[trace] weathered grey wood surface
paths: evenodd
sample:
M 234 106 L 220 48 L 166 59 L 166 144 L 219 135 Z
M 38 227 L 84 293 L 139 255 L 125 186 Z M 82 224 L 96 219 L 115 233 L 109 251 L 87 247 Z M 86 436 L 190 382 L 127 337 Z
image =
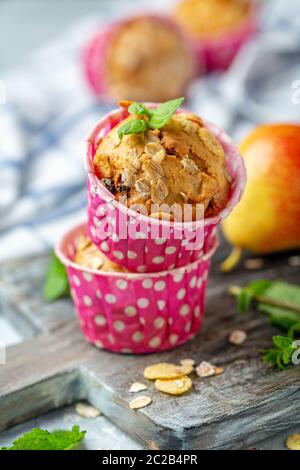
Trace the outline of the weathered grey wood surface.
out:
M 277 372 L 261 363 L 259 350 L 269 345 L 271 336 L 276 330 L 269 326 L 265 317 L 256 313 L 240 317 L 236 312 L 235 301 L 226 294 L 227 287 L 232 283 L 242 284 L 259 277 L 280 278 L 299 283 L 299 268 L 287 266 L 286 257 L 268 260 L 262 271 L 246 271 L 242 268 L 226 277 L 218 272 L 218 256 L 216 258 L 210 284 L 205 325 L 203 329 L 195 339 L 177 350 L 161 354 L 144 356 L 124 356 L 96 350 L 84 341 L 79 330 L 71 302 L 66 300 L 45 305 L 41 297 L 41 287 L 48 256 L 13 261 L 2 265 L 0 269 L 0 294 L 2 310 L 18 328 L 25 332 L 28 339 L 23 343 L 8 349 L 7 366 L 0 366 L 0 430 L 47 411 L 84 398 L 102 410 L 104 414 L 121 428 L 150 448 L 204 449 L 248 447 L 268 436 L 300 422 L 300 369 L 296 367 L 284 372 Z M 197 361 L 209 360 L 225 367 L 224 375 L 203 379 L 195 377 L 193 390 L 185 396 L 174 398 L 157 393 L 150 384 L 149 392 L 153 398 L 153 405 L 137 412 L 129 410 L 128 403 L 132 397 L 127 391 L 132 381 L 141 380 L 144 367 L 149 364 L 161 361 L 176 361 L 187 357 L 193 358 Z M 231 330 L 239 327 L 247 331 L 249 340 L 241 347 L 228 345 L 227 337 Z

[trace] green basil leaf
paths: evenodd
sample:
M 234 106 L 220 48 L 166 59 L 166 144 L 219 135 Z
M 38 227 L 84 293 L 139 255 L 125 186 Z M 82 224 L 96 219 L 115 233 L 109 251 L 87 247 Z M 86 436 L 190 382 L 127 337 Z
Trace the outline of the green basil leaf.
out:
M 128 107 L 128 111 L 130 114 L 139 115 L 146 115 L 150 117 L 152 114 L 152 113 L 144 104 L 135 102 Z
M 163 127 L 182 104 L 184 102 L 184 98 L 183 97 L 168 101 L 162 104 L 156 109 L 152 111 L 152 115 L 149 121 L 149 127 L 153 129 L 159 129 Z
M 146 121 L 145 121 L 141 119 L 133 119 L 129 121 L 128 121 L 124 124 L 118 129 L 118 135 L 121 140 L 124 135 L 137 134 L 138 134 L 146 131 L 148 127 Z
M 64 266 L 55 255 L 56 254 L 52 253 L 48 268 L 44 285 L 43 290 L 44 299 L 47 301 L 53 301 L 59 298 L 67 296 L 70 294 L 69 284 L 66 270 Z

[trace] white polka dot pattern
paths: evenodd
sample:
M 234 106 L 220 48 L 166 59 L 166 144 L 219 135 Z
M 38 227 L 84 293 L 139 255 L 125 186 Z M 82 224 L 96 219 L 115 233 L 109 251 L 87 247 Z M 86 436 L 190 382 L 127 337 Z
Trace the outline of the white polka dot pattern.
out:
M 137 303 L 138 307 L 143 308 L 147 308 L 149 306 L 150 302 L 147 298 L 141 298 L 139 299 L 138 299 Z
M 166 283 L 163 281 L 157 281 L 154 285 L 154 290 L 158 292 L 159 292 L 163 291 L 166 287 Z
M 142 283 L 142 287 L 145 289 L 151 289 L 153 285 L 153 281 L 150 279 L 145 279 Z
M 128 286 L 128 282 L 125 280 L 120 280 L 122 279 L 118 280 L 117 279 L 116 284 L 117 288 L 121 290 L 125 290 Z
M 107 322 L 105 316 L 100 314 L 95 316 L 95 320 L 94 320 L 96 324 L 96 325 L 101 326 L 107 325 L 106 324 Z
M 129 259 L 134 260 L 138 257 L 137 253 L 133 252 L 135 251 L 129 250 L 127 254 L 127 255 Z
M 117 299 L 116 300 L 116 296 L 112 294 L 107 294 L 105 297 L 106 302 L 109 304 L 115 304 Z
M 91 282 L 93 279 L 93 275 L 87 272 L 84 272 L 83 275 L 84 279 L 88 282 Z
M 116 258 L 118 259 L 116 260 L 123 260 L 124 258 L 124 256 L 122 252 L 117 250 L 113 250 L 115 251 L 112 251 L 113 256 Z

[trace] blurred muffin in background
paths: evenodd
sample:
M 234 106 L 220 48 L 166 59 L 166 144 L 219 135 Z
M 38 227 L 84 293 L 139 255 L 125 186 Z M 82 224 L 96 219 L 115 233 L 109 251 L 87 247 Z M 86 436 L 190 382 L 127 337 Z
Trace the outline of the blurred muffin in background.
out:
M 74 260 L 75 263 L 89 269 L 93 269 L 98 270 L 104 272 L 127 272 L 127 270 L 107 258 L 92 242 L 88 237 L 82 236 L 79 241 L 76 254 Z
M 258 27 L 257 3 L 253 0 L 179 0 L 173 12 L 173 16 L 178 23 L 189 37 L 193 45 L 196 58 L 197 57 L 202 69 L 204 63 L 206 71 L 217 70 L 226 70 L 229 66 L 239 50 L 253 35 L 257 31 Z
M 165 101 L 184 94 L 189 83 L 193 76 L 193 54 L 179 28 L 173 24 L 171 20 L 162 17 L 150 16 L 139 16 L 110 26 L 101 32 L 90 42 L 85 52 L 85 69 L 87 77 L 94 91 L 100 95 L 106 95 L 113 99 L 125 99 L 137 101 Z
M 229 31 L 238 26 L 248 18 L 251 6 L 250 0 L 181 0 L 176 7 L 175 14 L 177 21 L 185 28 L 196 37 L 203 38 L 214 37 Z

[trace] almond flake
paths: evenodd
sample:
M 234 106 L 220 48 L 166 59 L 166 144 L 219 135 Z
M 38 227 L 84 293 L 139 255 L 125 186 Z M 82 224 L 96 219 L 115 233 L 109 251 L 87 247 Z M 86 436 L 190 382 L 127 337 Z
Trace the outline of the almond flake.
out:
M 137 393 L 148 389 L 148 387 L 144 384 L 137 382 L 136 382 L 132 384 L 129 390 L 130 393 Z
M 151 156 L 153 156 L 162 151 L 165 153 L 167 153 L 166 152 L 163 146 L 158 142 L 152 142 L 145 145 L 145 153 Z
M 130 188 L 134 186 L 136 180 L 135 175 L 131 170 L 124 170 L 122 173 L 122 183 L 124 183 L 124 185 Z
M 147 406 L 152 403 L 152 399 L 150 397 L 146 396 L 140 396 L 134 399 L 129 403 L 129 407 L 132 409 L 138 409 L 143 408 Z
M 153 182 L 151 185 L 151 197 L 152 201 L 156 204 L 158 204 L 162 203 L 167 196 L 168 196 L 169 192 L 168 188 L 166 184 L 162 178 L 160 178 L 157 182 Z
M 141 163 L 139 159 L 139 155 L 136 149 L 129 149 L 127 153 L 127 161 L 130 162 L 131 169 L 135 172 L 141 168 Z
M 243 344 L 246 340 L 247 338 L 247 334 L 245 331 L 241 330 L 235 330 L 231 332 L 229 336 L 229 341 L 230 343 L 235 345 L 239 345 Z
M 146 173 L 148 177 L 152 180 L 156 181 L 164 175 L 163 169 L 160 164 L 153 161 L 154 160 L 147 159 L 144 163 L 142 168 Z
M 251 258 L 253 259 L 248 259 L 244 261 L 244 267 L 249 270 L 253 270 L 260 269 L 262 268 L 264 264 L 264 260 L 261 258 Z
M 288 262 L 289 266 L 296 267 L 300 267 L 300 256 L 292 256 L 288 258 Z
M 153 161 L 156 163 L 161 164 L 165 158 L 166 154 L 164 149 L 162 150 L 153 156 Z
M 196 372 L 199 377 L 208 377 L 216 375 L 216 366 L 206 361 L 202 361 L 196 369 Z
M 139 195 L 142 199 L 147 199 L 151 194 L 151 188 L 150 183 L 146 178 L 142 178 L 138 180 L 137 180 L 135 184 L 135 187 Z
M 195 365 L 195 361 L 192 359 L 182 359 L 181 361 L 180 359 L 180 364 L 183 365 L 193 366 Z
M 188 173 L 192 174 L 196 174 L 200 172 L 200 170 L 196 163 L 191 158 L 185 157 L 180 162 L 183 167 Z
M 97 409 L 90 405 L 82 403 L 77 403 L 75 407 L 76 413 L 82 417 L 87 418 L 93 419 L 101 415 L 100 411 L 97 410 Z

